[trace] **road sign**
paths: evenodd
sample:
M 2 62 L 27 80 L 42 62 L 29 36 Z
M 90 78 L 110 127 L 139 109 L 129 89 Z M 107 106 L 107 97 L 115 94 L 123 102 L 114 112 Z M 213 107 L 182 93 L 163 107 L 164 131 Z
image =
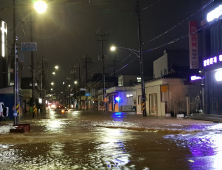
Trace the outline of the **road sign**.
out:
M 22 42 L 21 45 L 21 51 L 37 51 L 37 43 L 35 42 Z
M 108 102 L 108 99 L 105 97 L 103 101 L 104 102 Z
M 80 88 L 80 91 L 86 91 L 86 88 Z
M 90 96 L 90 93 L 85 93 L 85 96 Z
M 24 53 L 19 53 L 18 56 L 19 62 L 23 63 L 24 61 Z

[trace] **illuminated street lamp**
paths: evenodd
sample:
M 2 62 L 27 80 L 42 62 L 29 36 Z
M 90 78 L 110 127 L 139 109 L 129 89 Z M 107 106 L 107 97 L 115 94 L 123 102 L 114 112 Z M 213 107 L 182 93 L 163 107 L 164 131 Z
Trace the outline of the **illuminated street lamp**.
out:
M 142 104 L 142 113 L 145 118 L 146 115 L 146 105 L 145 101 L 146 103 L 145 90 L 144 76 L 143 69 L 143 63 L 142 52 L 141 47 L 140 45 L 140 50 L 138 50 L 140 51 L 136 50 L 130 48 L 120 47 L 111 46 L 110 49 L 111 51 L 115 51 L 117 47 L 118 48 L 119 48 L 131 51 L 133 53 L 139 58 L 140 62 L 140 66 L 141 82 L 141 88 L 142 100 L 141 98 Z
M 55 72 L 52 72 L 53 75 L 55 75 Z
M 43 1 L 40 0 L 40 1 L 35 2 L 34 7 L 38 13 L 44 13 L 45 12 L 47 8 L 47 4 Z
M 74 81 L 74 84 L 77 84 L 77 81 Z
M 116 49 L 116 47 L 115 46 L 111 46 L 110 50 L 113 51 L 117 50 Z
M 51 82 L 51 85 L 54 85 L 54 82 Z
M 56 64 L 55 69 L 58 69 L 60 67 L 57 65 Z
M 53 88 L 51 88 L 51 91 L 53 91 Z

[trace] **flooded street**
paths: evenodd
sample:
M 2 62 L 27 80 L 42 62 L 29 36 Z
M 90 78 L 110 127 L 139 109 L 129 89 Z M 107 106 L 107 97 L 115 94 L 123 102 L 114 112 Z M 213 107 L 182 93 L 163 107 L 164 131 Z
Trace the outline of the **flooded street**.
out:
M 216 124 L 211 122 L 168 118 L 161 118 L 149 116 L 145 118 L 134 113 L 118 113 L 91 111 L 70 111 L 65 113 L 50 110 L 45 113 L 40 113 L 33 119 L 29 112 L 21 117 L 20 123 L 30 123 L 31 127 L 31 132 L 23 134 L 8 133 L 6 128 L 11 127 L 12 122 L 1 122 L 0 128 L 5 129 L 0 136 L 0 168 L 5 170 L 14 169 L 72 169 L 120 169 L 126 170 L 130 169 L 143 170 L 173 170 L 206 169 L 211 170 L 222 169 L 222 124 Z

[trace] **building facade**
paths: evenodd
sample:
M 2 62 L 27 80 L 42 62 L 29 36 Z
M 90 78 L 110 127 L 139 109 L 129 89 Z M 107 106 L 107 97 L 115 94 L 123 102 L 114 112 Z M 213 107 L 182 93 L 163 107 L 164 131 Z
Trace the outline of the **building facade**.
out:
M 195 101 L 196 97 L 199 95 L 201 88 L 199 85 L 191 85 L 186 83 L 186 79 L 169 78 L 165 79 L 166 78 L 159 78 L 161 79 L 152 80 L 148 82 L 145 83 L 146 104 L 146 108 L 147 114 L 161 116 L 165 116 L 166 113 L 171 113 L 174 115 L 181 113 L 184 114 L 188 114 L 192 113 L 196 106 Z M 137 95 L 137 112 L 138 114 L 142 114 L 141 100 L 141 85 L 139 84 L 135 86 Z M 189 105 L 192 103 L 194 105 Z
M 202 65 L 201 63 L 203 73 L 202 75 L 203 79 L 202 83 L 203 87 L 204 97 L 204 112 L 207 114 L 222 114 L 222 16 L 221 14 L 222 2 L 215 0 L 202 14 L 203 17 L 201 23 L 201 27 L 204 28 L 200 33 L 202 40 L 201 49 L 202 59 Z
M 183 67 L 188 67 L 189 65 L 189 53 L 188 49 L 174 49 L 170 50 L 164 50 L 164 52 L 162 56 L 154 61 L 153 64 L 153 78 L 159 78 L 169 74 L 171 70 L 172 66 Z

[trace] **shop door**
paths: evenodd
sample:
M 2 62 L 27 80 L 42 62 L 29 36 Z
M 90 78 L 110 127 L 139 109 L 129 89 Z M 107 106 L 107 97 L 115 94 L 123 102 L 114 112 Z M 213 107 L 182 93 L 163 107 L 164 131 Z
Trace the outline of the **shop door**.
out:
M 153 94 L 150 94 L 149 97 L 149 105 L 150 107 L 149 106 L 150 114 L 158 114 L 158 106 L 157 97 L 157 93 Z

